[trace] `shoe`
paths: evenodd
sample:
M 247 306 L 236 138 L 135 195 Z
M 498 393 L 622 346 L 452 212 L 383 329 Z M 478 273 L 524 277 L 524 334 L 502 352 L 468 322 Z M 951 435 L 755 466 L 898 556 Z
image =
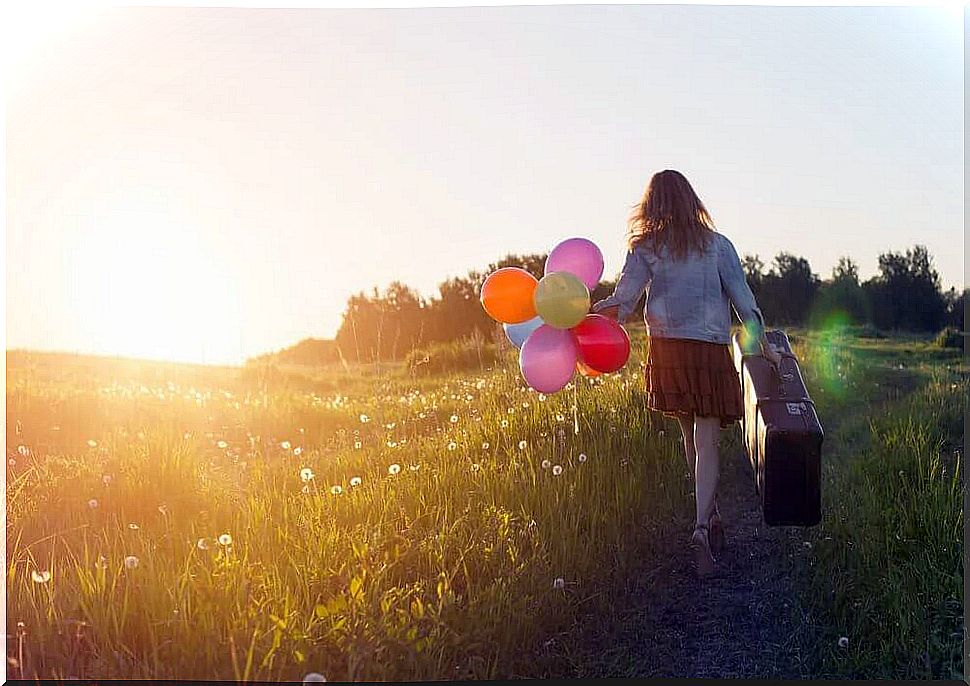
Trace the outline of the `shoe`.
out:
M 695 559 L 697 573 L 699 577 L 706 577 L 713 573 L 714 569 L 714 559 L 711 551 L 709 537 L 709 532 L 707 526 L 697 526 L 694 530 L 691 540 L 691 546 L 693 550 Z
M 712 551 L 714 555 L 720 555 L 726 546 L 726 541 L 722 522 L 715 504 L 715 510 L 711 515 L 708 526 L 709 530 L 709 539 Z

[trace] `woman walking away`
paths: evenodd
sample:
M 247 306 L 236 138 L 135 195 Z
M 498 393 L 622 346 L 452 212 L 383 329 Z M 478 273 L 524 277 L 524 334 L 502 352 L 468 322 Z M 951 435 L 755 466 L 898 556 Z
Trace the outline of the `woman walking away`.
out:
M 742 416 L 741 388 L 729 348 L 732 305 L 748 331 L 754 331 L 763 355 L 777 368 L 781 355 L 765 340 L 763 317 L 748 285 L 734 244 L 715 230 L 713 220 L 685 177 L 677 171 L 667 170 L 654 174 L 629 221 L 629 251 L 613 295 L 593 305 L 593 311 L 625 321 L 632 313 L 641 295 L 647 290 L 644 314 L 649 343 L 646 367 L 647 407 L 679 420 L 688 468 L 695 476 L 696 520 L 691 541 L 699 577 L 714 572 L 715 554 L 723 548 L 724 536 L 716 499 L 719 464 L 718 447 L 719 429 L 729 427 Z

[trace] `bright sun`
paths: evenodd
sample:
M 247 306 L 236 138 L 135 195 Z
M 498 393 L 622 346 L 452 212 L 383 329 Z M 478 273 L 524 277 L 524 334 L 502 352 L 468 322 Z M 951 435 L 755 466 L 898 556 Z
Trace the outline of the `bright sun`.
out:
M 189 362 L 240 363 L 240 316 L 233 283 L 227 278 L 216 253 L 206 245 L 195 227 L 165 225 L 158 220 L 142 216 L 136 220 L 103 222 L 93 227 L 73 252 L 69 285 L 76 324 L 96 351 L 124 356 Z

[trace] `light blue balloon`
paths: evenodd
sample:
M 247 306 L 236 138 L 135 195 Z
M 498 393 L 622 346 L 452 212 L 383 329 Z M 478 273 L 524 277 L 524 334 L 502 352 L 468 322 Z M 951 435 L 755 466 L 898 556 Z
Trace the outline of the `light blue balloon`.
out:
M 504 331 L 508 339 L 515 347 L 520 349 L 529 335 L 543 324 L 541 317 L 537 316 L 527 321 L 515 324 L 503 324 Z

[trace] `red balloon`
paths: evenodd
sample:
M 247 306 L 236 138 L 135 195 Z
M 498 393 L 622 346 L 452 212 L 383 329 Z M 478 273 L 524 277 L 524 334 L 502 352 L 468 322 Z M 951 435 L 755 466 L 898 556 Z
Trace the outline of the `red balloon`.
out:
M 589 314 L 576 326 L 571 331 L 577 344 L 580 359 L 585 365 L 598 372 L 607 373 L 615 372 L 624 366 L 630 355 L 630 340 L 626 331 L 617 321 L 598 314 Z

